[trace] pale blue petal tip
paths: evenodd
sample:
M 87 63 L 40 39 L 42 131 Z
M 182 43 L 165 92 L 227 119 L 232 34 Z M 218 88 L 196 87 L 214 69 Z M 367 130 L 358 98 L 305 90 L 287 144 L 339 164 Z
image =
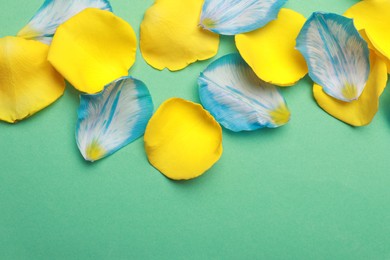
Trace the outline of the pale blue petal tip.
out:
M 270 113 L 280 105 L 285 103 L 283 98 L 275 87 L 258 79 L 254 72 L 245 62 L 240 55 L 236 54 L 229 54 L 220 58 L 209 65 L 204 72 L 200 74 L 198 80 L 200 100 L 205 109 L 209 111 L 218 122 L 226 128 L 234 132 L 247 131 L 251 131 L 266 127 L 272 128 L 277 127 L 272 120 Z
M 50 44 L 58 26 L 67 21 L 67 20 L 83 10 L 90 7 L 113 12 L 112 11 L 112 6 L 108 0 L 45 0 L 45 1 L 25 27 L 18 33 L 18 36 L 26 38 L 40 41 L 46 44 Z
M 76 126 L 76 141 L 80 151 L 86 160 L 93 161 L 110 155 L 138 138 L 144 134 L 147 124 L 153 113 L 153 104 L 151 96 L 146 86 L 142 81 L 129 77 L 123 77 L 106 86 L 104 90 L 97 94 L 84 94 L 80 95 L 80 105 L 78 111 L 78 120 Z M 91 158 L 87 151 L 89 146 L 93 143 L 97 144 L 104 151 L 104 155 L 99 158 Z
M 303 55 L 308 65 L 309 71 L 309 75 L 313 81 L 322 86 L 325 92 L 337 99 L 348 102 L 357 99 L 363 90 L 368 79 L 370 68 L 368 45 L 358 32 L 353 23 L 353 20 L 337 14 L 330 13 L 314 12 L 304 25 L 296 40 L 296 47 Z M 342 93 L 342 90 L 347 83 L 357 87 L 357 92 L 356 96 L 350 98 Z
M 264 26 L 271 21 L 277 18 L 278 13 L 287 0 L 210 0 L 206 0 L 202 8 L 202 12 L 200 20 L 200 23 L 202 27 L 215 33 L 225 35 L 234 35 L 249 32 L 255 30 Z

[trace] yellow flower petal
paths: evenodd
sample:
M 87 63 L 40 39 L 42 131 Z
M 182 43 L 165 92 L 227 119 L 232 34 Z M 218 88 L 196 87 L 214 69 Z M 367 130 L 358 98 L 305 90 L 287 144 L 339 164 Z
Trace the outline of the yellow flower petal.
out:
M 12 123 L 28 117 L 51 104 L 61 96 L 65 89 L 65 81 L 54 69 L 47 60 L 48 46 L 42 43 L 17 37 L 6 37 L 0 39 L 0 120 Z
M 277 19 L 271 22 L 264 27 L 248 33 L 236 35 L 235 39 L 237 48 L 244 59 L 255 72 L 259 78 L 270 83 L 281 86 L 289 86 L 293 85 L 307 74 L 308 70 L 305 60 L 298 50 L 295 49 L 295 41 L 306 19 L 300 14 L 292 10 L 282 8 Z
M 219 36 L 206 30 L 202 29 L 198 26 L 203 0 L 188 0 L 184 1 L 170 0 L 156 0 L 154 4 L 146 12 L 140 28 L 140 46 L 142 54 L 146 62 L 151 66 L 160 70 L 167 68 L 172 71 L 176 71 L 184 68 L 190 64 L 198 60 L 206 60 L 217 54 L 219 42 Z
M 375 48 L 371 41 L 370 37 L 369 37 L 364 29 L 363 29 L 359 31 L 360 34 L 365 40 L 367 42 L 370 49 L 375 52 L 376 55 L 378 56 L 386 63 L 387 67 L 388 74 L 390 74 L 390 59 L 386 57 L 381 53 L 377 50 Z
M 332 116 L 348 124 L 355 126 L 363 126 L 370 123 L 378 110 L 379 102 L 379 98 L 386 86 L 387 78 L 386 64 L 382 59 L 378 57 L 372 52 L 370 56 L 371 64 L 371 71 L 366 85 L 359 99 L 351 102 L 346 102 L 340 101 L 326 94 L 319 85 L 315 84 L 313 88 L 314 96 L 319 106 Z
M 53 65 L 74 87 L 83 92 L 91 94 L 99 92 L 103 90 L 104 86 L 121 77 L 128 75 L 128 71 L 135 61 L 136 43 L 136 36 L 131 26 L 123 20 L 110 12 L 93 8 L 87 8 L 58 27 L 50 48 L 48 59 Z
M 169 178 L 176 180 L 185 180 L 197 177 L 202 174 L 218 161 L 222 153 L 222 131 L 220 126 L 210 114 L 199 105 L 179 98 L 172 98 L 162 104 L 151 119 L 146 129 L 144 138 L 146 152 L 150 163 L 162 173 Z
M 365 29 L 368 36 L 376 50 L 378 51 L 388 59 L 390 59 L 390 35 L 389 31 L 390 25 L 390 0 L 372 0 L 370 1 L 362 1 L 356 4 L 346 11 L 344 15 L 354 19 L 354 24 L 358 30 Z

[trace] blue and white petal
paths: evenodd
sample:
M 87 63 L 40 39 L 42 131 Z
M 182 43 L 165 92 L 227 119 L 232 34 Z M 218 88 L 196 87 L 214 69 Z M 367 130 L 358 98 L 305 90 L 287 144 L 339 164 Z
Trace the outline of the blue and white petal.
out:
M 239 54 L 228 54 L 210 64 L 198 79 L 200 97 L 202 105 L 214 116 L 216 120 L 226 128 L 235 132 L 244 131 L 250 131 L 265 127 L 274 128 L 285 124 L 289 121 L 290 113 L 284 99 L 279 92 L 276 87 L 259 79 L 248 65 L 244 61 Z
M 205 0 L 202 10 L 200 21 L 200 26 L 213 32 L 224 35 L 234 35 L 251 31 L 262 27 L 272 20 L 276 19 L 280 9 L 284 5 L 287 0 Z
M 111 5 L 108 0 L 45 0 L 45 1 L 27 25 L 18 32 L 18 36 L 28 39 L 32 39 L 40 41 L 46 44 L 50 44 L 54 34 L 59 25 L 60 25 L 76 14 L 89 7 L 103 10 L 112 11 Z
M 80 96 L 81 102 L 78 111 L 78 119 L 76 129 L 76 139 L 78 147 L 85 160 L 92 161 L 96 161 L 113 153 L 130 143 L 144 134 L 147 124 L 153 113 L 153 103 L 149 91 L 143 82 L 131 77 L 123 77 L 111 83 L 100 93 L 91 95 L 83 94 Z
M 370 69 L 368 45 L 359 34 L 354 25 L 352 19 L 347 18 L 336 14 L 315 12 L 306 22 L 297 38 L 297 48 L 303 55 L 309 67 L 309 74 L 313 81 L 322 86 L 324 91 L 329 95 L 339 100 L 349 102 L 358 99 L 362 92 L 367 82 Z

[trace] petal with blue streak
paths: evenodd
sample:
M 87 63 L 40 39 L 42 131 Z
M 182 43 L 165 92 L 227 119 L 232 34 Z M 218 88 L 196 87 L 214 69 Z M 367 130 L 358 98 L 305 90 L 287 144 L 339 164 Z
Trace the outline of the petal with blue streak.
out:
M 216 33 L 226 35 L 234 35 L 251 31 L 262 27 L 272 20 L 276 19 L 277 16 L 280 9 L 287 0 L 206 0 L 204 3 L 200 20 L 200 25 L 204 28 Z
M 53 36 L 56 31 L 57 27 L 69 19 L 83 10 L 90 7 L 109 11 L 113 11 L 108 0 L 46 0 L 25 27 L 18 32 L 18 36 L 28 39 L 32 39 L 40 41 L 46 44 L 50 44 Z
M 76 130 L 76 139 L 79 149 L 85 160 L 92 161 L 96 161 L 113 153 L 130 143 L 144 134 L 146 126 L 153 113 L 153 103 L 149 91 L 143 82 L 131 77 L 123 77 L 113 82 L 106 86 L 105 90 L 100 93 L 91 95 L 85 94 L 81 94 L 81 102 L 78 111 L 78 120 Z
M 341 101 L 350 102 L 359 98 L 366 84 L 370 70 L 369 55 L 369 50 L 367 44 L 362 38 L 354 26 L 352 19 L 347 18 L 336 14 L 315 12 L 306 22 L 297 38 L 297 48 L 303 55 L 309 67 L 309 74 L 315 83 L 322 86 L 324 91 L 331 96 Z
M 276 87 L 259 79 L 252 70 L 238 54 L 229 54 L 217 60 L 208 66 L 198 79 L 200 97 L 202 104 L 216 119 L 221 124 L 226 128 L 235 132 L 244 131 L 250 131 L 265 127 L 274 128 L 287 123 L 290 117 L 290 113 L 284 99 L 279 92 Z
M 315 99 L 320 107 L 329 114 L 342 121 L 353 126 L 362 126 L 367 125 L 372 121 L 378 110 L 379 106 L 379 99 L 385 88 L 387 83 L 387 70 L 385 60 L 378 56 L 372 51 L 370 56 L 371 62 L 371 71 L 365 88 L 358 100 L 350 102 L 344 102 L 331 97 L 322 91 L 322 87 L 316 84 L 313 87 L 313 94 Z

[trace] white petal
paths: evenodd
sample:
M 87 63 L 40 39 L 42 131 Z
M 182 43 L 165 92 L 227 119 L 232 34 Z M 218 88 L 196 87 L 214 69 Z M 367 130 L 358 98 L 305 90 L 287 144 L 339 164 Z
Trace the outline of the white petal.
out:
M 146 86 L 141 81 L 128 77 L 124 77 L 108 85 L 102 93 L 91 95 L 81 95 L 81 102 L 78 111 L 78 120 L 76 130 L 76 140 L 80 151 L 85 159 L 89 161 L 95 161 L 111 154 L 143 135 L 147 124 L 153 113 L 153 103 L 149 92 Z
M 283 98 L 276 88 L 276 87 L 259 79 L 248 65 L 244 61 L 239 54 L 229 54 L 213 62 L 200 76 L 198 80 L 201 103 L 216 119 L 220 123 L 226 128 L 236 132 L 245 130 L 249 131 L 265 127 L 277 127 L 286 123 L 289 121 L 290 113 Z
M 233 35 L 248 32 L 262 27 L 272 20 L 276 19 L 278 13 L 280 9 L 287 0 L 206 0 L 203 6 L 202 11 L 200 25 L 205 28 L 218 34 Z
M 369 57 L 369 52 L 367 44 L 361 37 L 353 24 L 352 20 L 336 14 L 313 13 L 303 27 L 297 39 L 297 49 L 302 53 L 305 58 L 309 68 L 309 75 L 317 84 L 321 85 L 326 93 L 335 98 L 347 102 L 358 99 L 362 92 L 366 84 L 370 70 Z

